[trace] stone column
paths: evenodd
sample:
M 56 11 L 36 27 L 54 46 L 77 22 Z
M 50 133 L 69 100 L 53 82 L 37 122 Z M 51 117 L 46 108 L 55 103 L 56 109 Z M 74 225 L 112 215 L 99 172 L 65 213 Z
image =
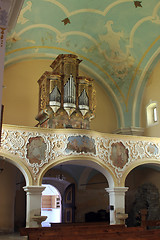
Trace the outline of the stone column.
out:
M 109 193 L 109 197 L 110 213 L 110 223 L 111 225 L 118 224 L 125 224 L 125 220 L 128 216 L 129 215 L 125 214 L 125 193 L 128 189 L 128 187 L 117 187 L 115 188 L 106 188 L 105 190 Z
M 26 190 L 27 201 L 26 218 L 26 227 L 38 227 L 41 225 L 38 222 L 38 218 L 40 218 L 41 214 L 41 200 L 42 192 L 45 188 L 46 187 L 38 186 L 26 186 L 23 188 L 25 192 Z M 37 217 L 37 221 L 36 219 Z

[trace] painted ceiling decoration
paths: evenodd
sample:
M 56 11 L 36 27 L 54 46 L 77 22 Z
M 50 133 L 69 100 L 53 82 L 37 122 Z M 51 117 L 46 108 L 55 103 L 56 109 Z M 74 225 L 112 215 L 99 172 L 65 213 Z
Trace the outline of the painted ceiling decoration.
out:
M 82 61 L 81 68 L 105 88 L 115 106 L 119 127 L 131 127 L 129 126 L 139 127 L 140 109 L 140 103 L 144 87 L 152 68 L 153 68 L 159 58 L 160 32 L 160 0 L 145 0 L 141 1 L 125 0 L 103 0 L 99 1 L 95 0 L 62 0 L 30 0 L 32 1 L 25 0 L 15 28 L 7 34 L 6 51 L 6 65 L 13 64 L 21 60 L 37 58 L 45 58 L 53 60 L 60 54 L 76 54 Z
M 143 2 L 141 1 L 134 1 L 135 7 L 137 8 L 138 7 L 142 7 L 141 3 Z

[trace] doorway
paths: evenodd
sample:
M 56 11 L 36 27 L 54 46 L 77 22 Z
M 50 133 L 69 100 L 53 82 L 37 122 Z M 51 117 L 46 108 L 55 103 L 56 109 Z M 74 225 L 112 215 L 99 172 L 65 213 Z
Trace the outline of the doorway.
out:
M 42 186 L 46 187 L 45 188 L 45 189 L 42 193 L 42 198 L 41 215 L 43 216 L 47 216 L 47 219 L 43 222 L 42 223 L 42 227 L 50 227 L 50 223 L 61 223 L 61 196 L 58 190 L 53 186 L 49 184 L 43 184 Z

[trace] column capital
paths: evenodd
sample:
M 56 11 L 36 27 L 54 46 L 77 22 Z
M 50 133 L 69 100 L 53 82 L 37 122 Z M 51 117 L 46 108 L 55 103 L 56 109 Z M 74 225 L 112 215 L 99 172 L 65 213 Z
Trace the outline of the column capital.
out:
M 130 127 L 126 128 L 120 128 L 113 131 L 112 133 L 117 134 L 128 135 L 143 136 L 144 134 L 144 128 L 138 127 Z
M 128 187 L 115 187 L 111 188 L 105 188 L 105 190 L 109 193 L 109 197 L 110 213 L 110 224 L 125 224 L 125 219 L 126 219 L 128 215 L 126 214 L 125 213 L 125 193 L 128 189 Z
M 106 191 L 110 194 L 114 193 L 115 194 L 122 194 L 126 192 L 126 190 L 127 192 L 129 188 L 127 187 L 116 187 L 112 188 L 105 188 Z
M 40 186 L 25 186 L 24 188 L 23 186 L 24 192 L 25 190 L 27 194 L 31 194 L 33 195 L 36 194 L 34 195 L 41 194 L 42 193 L 45 188 L 46 187 Z

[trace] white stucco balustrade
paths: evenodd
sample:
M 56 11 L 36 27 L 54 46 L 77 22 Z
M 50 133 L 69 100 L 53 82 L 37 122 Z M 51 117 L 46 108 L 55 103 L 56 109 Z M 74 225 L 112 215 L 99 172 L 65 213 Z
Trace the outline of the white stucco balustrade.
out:
M 85 166 L 89 166 L 98 170 L 105 176 L 108 181 L 108 187 L 106 190 L 109 194 L 109 204 L 114 209 L 110 209 L 110 224 L 122 224 L 127 216 L 125 213 L 125 192 L 129 189 L 125 185 L 125 179 L 130 171 L 137 166 L 144 164 L 160 164 L 160 139 L 156 138 L 129 136 L 114 134 L 99 133 L 95 131 L 78 129 L 58 129 L 32 128 L 19 126 L 3 125 L 0 154 L 1 158 L 12 163 L 22 171 L 26 181 L 26 186 L 24 189 L 27 195 L 27 218 L 26 220 L 27 226 L 38 226 L 33 216 L 40 216 L 41 198 L 44 187 L 41 186 L 43 177 L 47 170 L 59 164 L 71 161 L 77 162 Z
M 159 164 L 160 162 L 160 142 L 159 138 L 140 137 L 101 133 L 95 131 L 80 129 L 55 129 L 33 128 L 9 125 L 3 125 L 0 155 L 4 157 L 12 160 L 20 165 L 24 169 L 25 167 L 29 180 L 29 185 L 41 185 L 41 181 L 44 174 L 49 168 L 54 166 L 59 163 L 68 160 L 79 160 L 79 161 L 88 159 L 102 168 L 107 175 L 108 172 L 113 183 L 109 182 L 110 187 L 116 186 L 123 187 L 125 182 L 125 178 L 132 169 L 139 165 L 148 163 Z

